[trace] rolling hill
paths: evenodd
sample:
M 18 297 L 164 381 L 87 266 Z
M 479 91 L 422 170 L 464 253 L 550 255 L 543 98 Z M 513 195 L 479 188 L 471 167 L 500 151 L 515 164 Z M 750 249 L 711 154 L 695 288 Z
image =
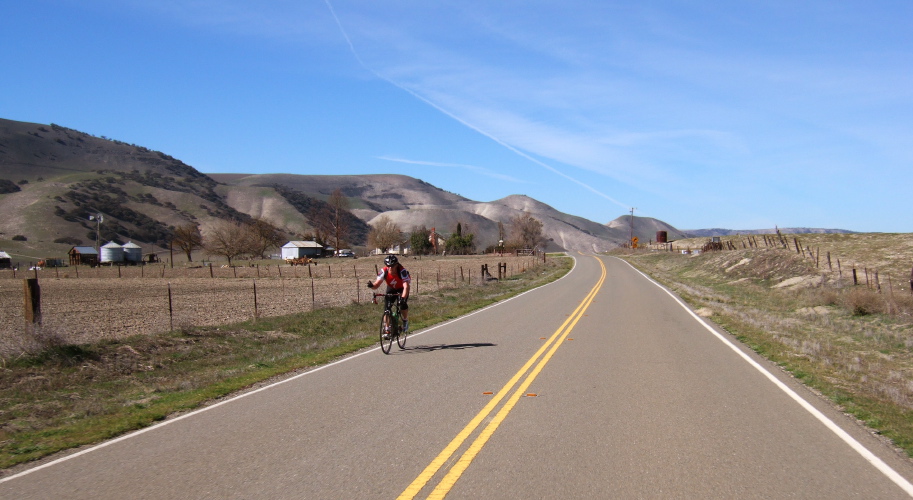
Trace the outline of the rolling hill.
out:
M 347 246 L 365 246 L 370 225 L 385 215 L 407 232 L 422 225 L 446 236 L 460 223 L 465 232 L 473 232 L 478 251 L 497 244 L 500 237 L 499 222 L 506 226 L 513 217 L 525 211 L 541 221 L 551 249 L 592 252 L 609 250 L 628 240 L 631 232 L 631 217 L 626 215 L 605 224 L 564 213 L 525 195 L 513 195 L 490 202 L 473 201 L 411 177 L 399 175 L 204 174 L 165 153 L 103 137 L 98 137 L 55 124 L 47 125 L 0 119 L 0 213 L 0 249 L 25 257 L 59 255 L 75 244 L 94 245 L 97 228 L 101 242 L 130 240 L 146 247 L 145 252 L 165 249 L 173 228 L 190 223 L 199 225 L 204 235 L 219 221 L 263 219 L 285 232 L 290 239 L 314 233 L 315 217 L 335 189 L 340 190 L 351 206 Z M 657 219 L 634 217 L 633 233 L 643 241 L 653 240 L 657 231 L 667 231 L 670 239 L 684 238 L 687 234 Z M 100 212 L 105 221 L 99 226 L 87 217 Z

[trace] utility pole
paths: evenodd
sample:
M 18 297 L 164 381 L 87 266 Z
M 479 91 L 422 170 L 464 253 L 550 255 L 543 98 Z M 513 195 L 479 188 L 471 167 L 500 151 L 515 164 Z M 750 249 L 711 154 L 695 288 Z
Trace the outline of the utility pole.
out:
M 100 225 L 103 221 L 103 216 L 100 212 L 95 214 L 88 217 L 90 221 L 96 221 L 96 243 L 95 247 L 98 257 L 100 263 L 100 249 L 99 245 Z
M 633 249 L 634 241 L 634 212 L 636 209 L 636 207 L 632 207 L 630 211 L 631 212 L 630 225 L 630 235 L 629 242 L 632 246 Z

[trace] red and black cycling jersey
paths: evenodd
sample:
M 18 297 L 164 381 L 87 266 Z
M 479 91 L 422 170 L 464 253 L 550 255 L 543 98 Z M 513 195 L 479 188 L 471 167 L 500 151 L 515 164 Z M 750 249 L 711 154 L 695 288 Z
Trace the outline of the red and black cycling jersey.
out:
M 400 291 L 404 288 L 404 283 L 411 283 L 411 277 L 409 273 L 406 269 L 401 267 L 399 273 L 397 273 L 392 269 L 388 267 L 384 267 L 379 273 L 378 278 L 382 278 L 386 282 L 388 287 L 395 290 Z

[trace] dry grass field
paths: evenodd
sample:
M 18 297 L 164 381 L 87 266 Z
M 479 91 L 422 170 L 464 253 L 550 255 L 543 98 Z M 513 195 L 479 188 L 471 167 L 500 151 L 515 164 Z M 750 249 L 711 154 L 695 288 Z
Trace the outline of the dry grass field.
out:
M 33 271 L 0 270 L 0 359 L 42 349 L 42 344 L 82 344 L 198 326 L 211 326 L 282 315 L 369 301 L 371 292 L 364 285 L 383 266 L 381 257 L 354 259 L 322 259 L 310 267 L 271 263 L 233 267 L 170 267 L 159 264 L 142 267 L 61 268 L 38 270 L 41 299 L 42 320 L 40 329 L 27 325 L 24 319 L 23 278 L 36 277 Z M 498 262 L 507 264 L 507 275 L 521 272 L 534 263 L 534 257 L 486 256 L 402 258 L 414 279 L 413 301 L 421 301 L 422 294 L 445 288 L 481 285 L 481 266 L 487 265 L 491 276 L 497 277 Z
M 749 243 L 747 237 L 724 237 L 736 250 L 705 252 L 699 255 L 683 255 L 679 250 L 702 247 L 706 238 L 674 242 L 672 251 L 637 251 L 624 257 L 680 294 L 702 315 L 710 318 L 752 348 L 781 365 L 786 370 L 820 392 L 913 455 L 913 298 L 910 279 L 913 268 L 913 234 L 872 234 L 822 235 L 783 235 L 788 245 L 769 246 L 761 236 Z

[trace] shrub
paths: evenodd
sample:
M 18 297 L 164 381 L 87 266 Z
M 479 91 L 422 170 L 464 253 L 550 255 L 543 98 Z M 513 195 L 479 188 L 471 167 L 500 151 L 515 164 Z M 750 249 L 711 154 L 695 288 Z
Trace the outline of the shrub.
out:
M 55 239 L 53 243 L 66 244 L 76 246 L 82 245 L 83 241 L 79 238 L 69 237 L 63 237 Z
M 21 191 L 21 188 L 13 182 L 9 180 L 5 179 L 0 179 L 0 194 L 11 193 Z
M 27 241 L 27 238 L 23 235 L 16 235 L 12 237 L 13 242 L 14 241 Z
M 885 303 L 882 296 L 870 290 L 862 288 L 855 288 L 844 296 L 844 306 L 856 316 L 861 316 L 884 312 Z

